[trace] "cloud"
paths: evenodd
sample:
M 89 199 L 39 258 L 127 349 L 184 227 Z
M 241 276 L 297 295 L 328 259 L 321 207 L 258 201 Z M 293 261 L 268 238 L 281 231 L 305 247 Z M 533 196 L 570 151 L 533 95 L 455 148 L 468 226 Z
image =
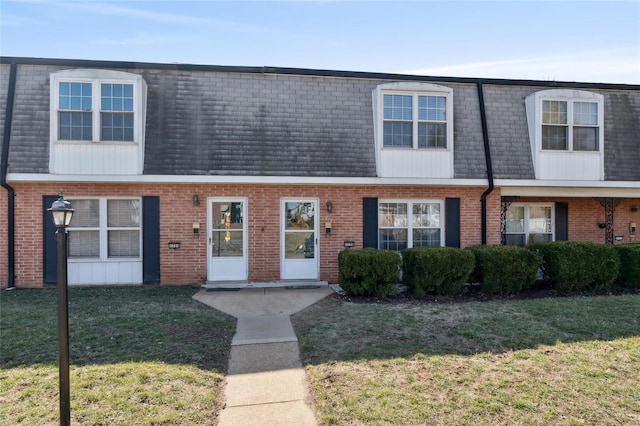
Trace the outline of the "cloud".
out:
M 66 2 L 54 3 L 58 6 L 76 11 L 87 12 L 98 15 L 107 15 L 120 16 L 139 19 L 149 21 L 174 24 L 197 25 L 210 25 L 230 27 L 243 27 L 245 26 L 236 22 L 203 17 L 172 13 L 158 12 L 117 5 L 110 3 L 86 1 L 79 2 L 65 1 Z
M 45 21 L 28 17 L 17 15 L 3 13 L 1 17 L 2 25 L 3 27 L 8 26 L 24 26 L 45 25 L 48 23 Z
M 165 36 L 147 35 L 143 34 L 137 36 L 121 38 L 104 38 L 95 40 L 93 43 L 101 45 L 116 46 L 160 46 L 178 42 L 181 43 L 191 42 L 194 38 L 182 36 Z
M 569 55 L 559 55 L 529 58 L 516 58 L 490 61 L 463 63 L 417 69 L 405 71 L 409 74 L 444 76 L 499 78 L 548 80 L 640 84 L 640 47 L 633 47 L 604 51 L 583 52 Z

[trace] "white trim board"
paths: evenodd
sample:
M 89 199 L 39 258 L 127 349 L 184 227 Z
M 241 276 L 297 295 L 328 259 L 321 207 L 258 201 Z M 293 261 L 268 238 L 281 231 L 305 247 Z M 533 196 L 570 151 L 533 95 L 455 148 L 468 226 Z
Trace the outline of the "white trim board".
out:
M 323 185 L 418 185 L 441 186 L 465 186 L 486 187 L 488 184 L 486 179 L 437 179 L 415 178 L 389 178 L 367 177 L 311 177 L 289 176 L 242 176 L 220 175 L 90 175 L 67 175 L 10 173 L 7 177 L 7 182 L 50 182 L 125 183 L 140 184 L 151 183 L 192 184 L 254 184 Z

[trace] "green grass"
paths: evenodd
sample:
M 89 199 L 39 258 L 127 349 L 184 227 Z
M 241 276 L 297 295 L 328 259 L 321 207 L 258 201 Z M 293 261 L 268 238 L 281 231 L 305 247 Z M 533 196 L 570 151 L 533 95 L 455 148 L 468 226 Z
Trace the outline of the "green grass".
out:
M 557 298 L 438 304 L 382 303 L 350 303 L 337 299 L 327 299 L 294 316 L 293 323 L 300 341 L 301 352 L 311 384 L 311 391 L 317 414 L 322 424 L 433 425 L 640 425 L 640 295 Z
M 71 410 L 72 423 L 83 425 L 210 425 L 215 423 L 216 413 L 221 407 L 223 386 L 231 340 L 235 329 L 235 319 L 191 300 L 195 290 L 187 287 L 110 287 L 106 288 L 69 288 L 69 319 Z M 0 424 L 37 425 L 58 425 L 57 302 L 55 289 L 0 291 Z

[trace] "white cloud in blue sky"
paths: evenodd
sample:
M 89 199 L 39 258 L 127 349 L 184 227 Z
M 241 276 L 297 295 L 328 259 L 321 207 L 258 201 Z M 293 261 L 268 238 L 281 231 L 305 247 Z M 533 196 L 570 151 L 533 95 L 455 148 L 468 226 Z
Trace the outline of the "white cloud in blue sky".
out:
M 0 0 L 0 55 L 13 56 L 250 66 L 272 66 L 452 76 L 506 78 L 640 84 L 640 1 L 493 1 L 230 1 L 102 1 Z

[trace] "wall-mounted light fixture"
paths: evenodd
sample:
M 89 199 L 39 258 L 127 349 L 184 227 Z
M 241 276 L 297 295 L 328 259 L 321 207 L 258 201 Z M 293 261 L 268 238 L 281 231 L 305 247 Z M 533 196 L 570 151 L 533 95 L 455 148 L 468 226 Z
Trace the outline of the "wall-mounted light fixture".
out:
M 200 205 L 199 197 L 198 194 L 194 194 L 193 197 L 193 206 L 197 206 L 196 207 Z
M 333 202 L 331 200 L 327 200 L 326 203 L 327 212 L 330 213 L 332 212 L 333 206 Z
M 639 206 L 635 205 L 633 206 L 631 206 L 630 211 L 633 212 L 638 212 L 639 208 Z
M 604 229 L 606 227 L 606 223 L 602 222 L 600 222 L 599 221 L 598 226 L 600 229 Z

